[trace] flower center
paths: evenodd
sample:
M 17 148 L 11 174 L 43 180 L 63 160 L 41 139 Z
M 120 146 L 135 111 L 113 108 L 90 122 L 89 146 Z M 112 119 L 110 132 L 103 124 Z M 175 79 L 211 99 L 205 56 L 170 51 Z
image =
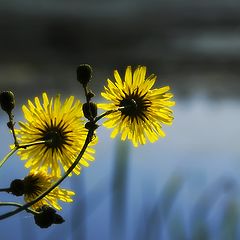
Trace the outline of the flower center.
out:
M 124 107 L 125 108 L 121 109 L 121 112 L 126 115 L 130 116 L 132 115 L 136 115 L 138 110 L 138 106 L 136 101 L 134 99 L 130 98 L 129 99 L 127 98 L 128 99 L 123 99 L 120 104 L 120 107 Z
M 57 128 L 51 128 L 53 129 L 49 129 L 45 134 L 43 138 L 43 140 L 47 141 L 46 142 L 45 145 L 50 148 L 57 148 L 61 147 L 64 142 L 65 142 L 64 137 L 61 131 Z
M 125 117 L 129 116 L 132 122 L 135 118 L 138 121 L 139 118 L 143 120 L 147 119 L 146 113 L 147 109 L 151 104 L 151 103 L 149 100 L 145 98 L 146 94 L 141 93 L 138 89 L 135 89 L 132 93 L 128 94 L 125 93 L 125 97 L 120 101 L 119 107 L 124 107 L 124 108 L 120 110 L 124 116 Z
M 24 194 L 28 194 L 35 195 L 40 193 L 38 192 L 42 192 L 42 189 L 40 184 L 39 183 L 39 177 L 29 174 L 31 175 L 26 176 L 23 181 L 24 181 Z

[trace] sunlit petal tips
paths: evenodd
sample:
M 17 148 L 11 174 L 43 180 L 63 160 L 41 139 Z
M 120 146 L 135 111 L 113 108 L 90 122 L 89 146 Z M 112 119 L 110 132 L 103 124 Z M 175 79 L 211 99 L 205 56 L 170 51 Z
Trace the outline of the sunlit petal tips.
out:
M 20 128 L 16 130 L 18 140 L 20 144 L 27 144 L 39 141 L 45 141 L 45 143 L 35 145 L 25 148 L 21 148 L 18 150 L 18 154 L 22 160 L 26 160 L 25 167 L 37 170 L 41 169 L 55 176 L 60 177 L 63 171 L 66 171 L 73 163 L 84 144 L 87 134 L 87 130 L 84 125 L 85 123 L 83 119 L 82 105 L 79 100 L 75 100 L 73 96 L 67 98 L 62 105 L 59 94 L 54 98 L 49 99 L 46 93 L 42 94 L 43 103 L 42 104 L 37 96 L 34 102 L 28 100 L 28 105 L 23 105 L 22 108 L 26 122 L 19 122 Z M 78 165 L 73 170 L 74 174 L 79 174 L 82 166 L 89 166 L 88 161 L 93 161 L 94 159 L 93 155 L 95 151 L 90 147 L 96 143 L 96 137 L 89 145 Z
M 24 199 L 26 202 L 30 202 L 36 198 L 41 194 L 47 190 L 56 180 L 56 179 L 57 178 L 47 174 L 43 171 L 30 171 L 30 173 L 23 179 L 24 185 Z M 47 195 L 39 201 L 33 205 L 32 206 L 33 209 L 37 209 L 42 207 L 44 205 L 48 205 L 55 208 L 55 209 L 60 210 L 62 209 L 58 202 L 59 200 L 65 202 L 71 202 L 73 201 L 71 197 L 76 194 L 72 191 L 70 191 L 66 189 L 62 189 L 58 187 L 56 187 Z
M 121 139 L 124 140 L 128 139 L 132 141 L 134 146 L 136 147 L 140 144 L 145 144 L 147 141 L 154 142 L 165 135 L 162 129 L 162 124 L 172 124 L 173 118 L 173 113 L 170 107 L 174 106 L 175 102 L 171 100 L 173 94 L 169 92 L 170 88 L 169 86 L 155 89 L 151 89 L 156 80 L 156 76 L 153 74 L 147 77 L 146 76 L 146 66 L 138 66 L 134 72 L 129 65 L 126 70 L 124 79 L 123 81 L 116 69 L 114 72 L 115 83 L 108 79 L 108 86 L 103 88 L 105 91 L 101 93 L 102 97 L 110 102 L 106 103 L 98 104 L 98 107 L 108 111 L 120 108 L 120 110 L 105 116 L 109 119 L 102 124 L 108 128 L 113 128 L 111 136 L 113 139 L 116 135 L 121 134 Z

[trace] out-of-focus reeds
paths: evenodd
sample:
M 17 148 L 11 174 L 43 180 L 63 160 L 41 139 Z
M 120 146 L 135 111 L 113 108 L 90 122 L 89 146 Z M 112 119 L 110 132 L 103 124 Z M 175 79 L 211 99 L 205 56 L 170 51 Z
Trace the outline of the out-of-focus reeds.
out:
M 128 171 L 129 155 L 129 142 L 122 142 L 118 141 L 117 147 L 116 149 L 114 162 L 114 166 L 112 174 L 112 187 L 111 218 L 111 239 L 119 240 L 126 239 L 125 233 L 126 221 L 127 221 L 126 216 L 126 212 L 127 204 L 126 206 L 127 192 Z

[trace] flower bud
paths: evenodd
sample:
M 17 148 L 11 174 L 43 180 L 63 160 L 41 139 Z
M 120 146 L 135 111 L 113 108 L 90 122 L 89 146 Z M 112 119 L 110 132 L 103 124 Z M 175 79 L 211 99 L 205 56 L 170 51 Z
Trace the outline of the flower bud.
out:
M 90 102 L 88 103 L 84 103 L 82 107 L 84 115 L 88 120 L 93 120 L 97 115 L 97 107 L 96 103 Z
M 39 213 L 35 215 L 34 216 L 35 222 L 39 227 L 43 228 L 47 228 L 53 224 L 60 224 L 64 222 L 64 219 L 58 214 L 56 214 L 56 210 L 52 208 L 47 205 L 43 205 L 42 207 L 37 209 L 37 210 Z
M 16 179 L 12 181 L 10 185 L 10 191 L 13 195 L 18 196 L 22 196 L 24 193 L 24 181 L 20 179 Z
M 77 80 L 82 84 L 85 86 L 87 85 L 90 80 L 92 76 L 92 69 L 90 65 L 86 64 L 80 64 L 82 65 L 78 66 L 77 71 Z
M 92 122 L 88 122 L 85 124 L 85 128 L 89 130 L 95 130 L 99 127 L 96 123 Z
M 11 114 L 12 110 L 13 110 L 15 105 L 15 101 L 14 94 L 10 91 L 4 91 L 0 93 L 0 104 L 2 109 L 9 114 Z

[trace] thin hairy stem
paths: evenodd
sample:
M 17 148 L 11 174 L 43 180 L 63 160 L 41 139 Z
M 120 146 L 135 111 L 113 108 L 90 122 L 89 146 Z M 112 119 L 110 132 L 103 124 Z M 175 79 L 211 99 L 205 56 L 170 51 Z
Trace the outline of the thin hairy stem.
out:
M 121 107 L 120 107 L 116 109 L 107 111 L 95 118 L 94 123 L 95 123 L 104 117 L 108 115 L 122 110 L 123 109 L 124 109 L 129 106 L 123 106 Z
M 15 144 L 15 146 L 0 162 L 0 169 L 6 161 L 19 149 L 22 148 L 26 148 L 32 146 L 42 144 L 46 144 L 44 143 L 48 142 L 52 140 L 44 140 L 42 141 L 38 141 L 30 143 L 23 144 L 19 144 L 16 146 Z
M 17 151 L 18 147 L 15 146 L 4 158 L 0 161 L 0 169 L 4 163 Z
M 19 145 L 19 143 L 18 143 L 15 131 L 14 124 L 15 126 L 14 119 L 14 115 L 11 113 L 9 113 L 8 116 L 9 116 L 9 120 L 8 124 L 7 124 L 12 133 L 14 139 L 14 143 L 15 147 L 18 147 Z
M 42 141 L 38 141 L 30 143 L 23 144 L 19 144 L 18 149 L 23 148 L 25 148 L 36 145 L 44 144 L 53 141 L 51 140 L 40 140 Z

